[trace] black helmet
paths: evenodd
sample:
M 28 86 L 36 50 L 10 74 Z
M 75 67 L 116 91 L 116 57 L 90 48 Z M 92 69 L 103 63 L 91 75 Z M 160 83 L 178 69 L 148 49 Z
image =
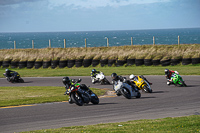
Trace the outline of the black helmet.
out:
M 66 85 L 66 84 L 70 85 L 71 82 L 70 81 L 69 77 L 64 77 L 63 80 L 63 84 Z
M 95 71 L 96 73 L 96 69 L 92 69 L 93 74 Z
M 117 75 L 116 73 L 112 73 L 111 76 L 112 79 L 116 79 Z
M 5 69 L 6 72 L 10 70 L 9 69 Z
M 169 73 L 169 69 L 165 69 L 165 75 L 168 75 Z

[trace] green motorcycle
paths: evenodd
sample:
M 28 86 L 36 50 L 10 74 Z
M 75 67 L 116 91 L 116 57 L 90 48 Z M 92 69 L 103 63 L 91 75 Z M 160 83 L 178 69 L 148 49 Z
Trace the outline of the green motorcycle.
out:
M 175 86 L 181 86 L 186 87 L 187 86 L 180 75 L 175 73 L 174 73 L 171 78 L 172 82 Z

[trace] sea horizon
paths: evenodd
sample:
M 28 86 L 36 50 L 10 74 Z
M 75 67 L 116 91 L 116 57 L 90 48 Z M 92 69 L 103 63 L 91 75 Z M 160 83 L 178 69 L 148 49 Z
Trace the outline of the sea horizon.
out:
M 94 32 L 109 31 L 131 31 L 146 30 L 168 30 L 172 29 L 170 30 L 177 29 L 200 29 L 200 27 L 191 27 L 187 28 L 167 28 L 153 29 L 131 29 L 119 30 L 121 29 L 117 30 L 118 29 L 114 30 L 85 30 L 81 31 L 77 30 L 78 31 L 74 30 L 75 31 L 71 30 L 73 31 L 15 31 L 1 32 L 0 33 L 49 33 L 50 32 L 50 33 L 54 32 L 52 33 L 56 32 Z
M 0 49 L 13 49 L 15 43 L 17 49 L 22 48 L 32 48 L 32 44 L 34 41 L 34 48 L 45 48 L 49 47 L 49 41 L 52 48 L 64 48 L 64 38 L 66 41 L 66 47 L 85 47 L 85 38 L 87 47 L 100 47 L 109 45 L 110 46 L 115 46 L 132 45 L 130 44 L 137 45 L 146 45 L 146 44 L 150 45 L 154 43 L 157 44 L 164 44 L 162 45 L 169 44 L 167 45 L 173 44 L 177 44 L 179 39 L 179 44 L 200 44 L 200 28 L 174 28 L 172 29 L 156 29 L 128 30 L 124 30 L 90 31 L 70 31 L 64 32 L 66 31 L 54 32 L 12 32 L 0 33 Z

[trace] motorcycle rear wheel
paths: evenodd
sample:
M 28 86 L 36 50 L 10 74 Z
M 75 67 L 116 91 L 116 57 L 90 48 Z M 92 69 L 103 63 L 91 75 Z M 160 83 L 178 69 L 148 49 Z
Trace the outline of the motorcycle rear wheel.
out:
M 97 95 L 93 93 L 94 96 L 91 96 L 91 103 L 95 104 L 99 104 L 99 99 Z
M 20 83 L 24 83 L 24 81 L 21 77 L 19 80 Z
M 84 104 L 82 98 L 75 93 L 72 93 L 71 96 L 72 101 L 76 103 L 75 104 L 79 105 L 77 106 L 82 106 Z
M 129 89 L 125 88 L 122 88 L 121 91 L 122 94 L 125 98 L 130 99 L 131 99 L 131 91 L 130 93 Z
M 187 86 L 184 81 L 180 81 L 180 83 L 181 83 L 183 87 L 187 87 Z
M 105 80 L 105 84 L 110 85 L 110 83 L 106 78 Z
M 141 94 L 138 90 L 138 96 L 137 94 L 136 98 L 140 98 L 141 96 Z

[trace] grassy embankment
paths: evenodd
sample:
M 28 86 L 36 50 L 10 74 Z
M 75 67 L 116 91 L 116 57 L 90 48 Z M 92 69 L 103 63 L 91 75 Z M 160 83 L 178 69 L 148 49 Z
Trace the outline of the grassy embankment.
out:
M 107 47 L 100 47 L 78 48 L 55 48 L 33 49 L 4 49 L 0 50 L 0 61 L 9 61 L 7 60 L 14 61 L 42 61 L 59 60 L 80 59 L 114 59 L 118 60 L 135 59 L 158 59 L 162 60 L 169 59 L 195 58 L 199 58 L 200 56 L 200 44 L 183 44 L 179 46 L 177 45 L 154 45 L 156 46 L 148 45 L 139 45 L 129 46 Z
M 169 118 L 150 120 L 137 120 L 125 122 L 113 123 L 101 124 L 85 126 L 78 126 L 66 127 L 55 129 L 46 129 L 34 131 L 22 132 L 25 133 L 70 133 L 83 133 L 81 132 L 88 133 L 136 133 L 140 132 L 145 133 L 156 133 L 154 132 L 161 133 L 199 133 L 200 131 L 200 115 L 195 115 L 191 116 L 173 118 Z

